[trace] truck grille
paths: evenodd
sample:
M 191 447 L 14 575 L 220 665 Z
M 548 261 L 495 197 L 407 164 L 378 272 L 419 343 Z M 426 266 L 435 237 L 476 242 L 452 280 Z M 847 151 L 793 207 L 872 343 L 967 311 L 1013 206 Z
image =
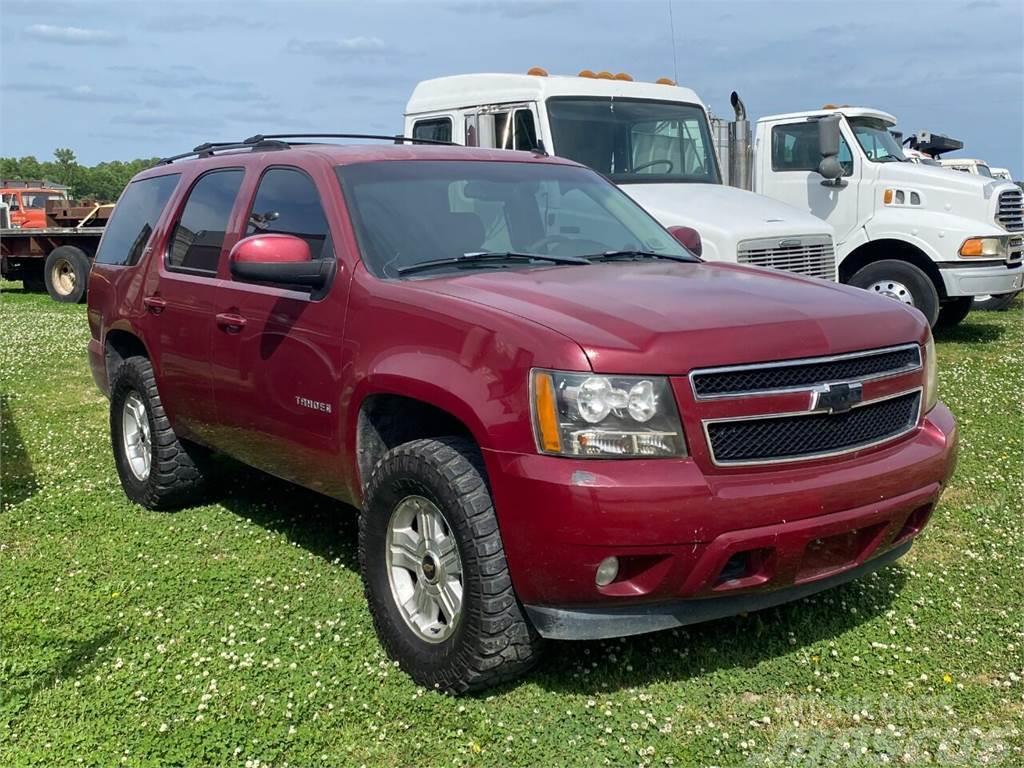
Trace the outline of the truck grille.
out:
M 1003 227 L 1011 232 L 1024 231 L 1024 192 L 1018 189 L 1004 190 L 999 196 L 995 220 Z
M 921 397 L 920 389 L 885 399 L 868 402 L 841 413 L 814 412 L 705 423 L 705 428 L 713 462 L 718 465 L 761 463 L 828 456 L 861 449 L 893 439 L 912 430 L 918 422 Z
M 742 241 L 737 247 L 737 259 L 739 263 L 762 267 L 769 267 L 812 277 L 834 281 L 836 277 L 836 268 L 833 242 L 829 235 L 817 236 L 770 238 Z
M 819 358 L 694 371 L 691 375 L 691 383 L 695 396 L 699 399 L 736 396 L 794 389 L 806 389 L 828 383 L 851 381 L 864 381 L 909 372 L 921 366 L 921 348 L 915 343 L 905 346 L 861 352 L 826 358 Z

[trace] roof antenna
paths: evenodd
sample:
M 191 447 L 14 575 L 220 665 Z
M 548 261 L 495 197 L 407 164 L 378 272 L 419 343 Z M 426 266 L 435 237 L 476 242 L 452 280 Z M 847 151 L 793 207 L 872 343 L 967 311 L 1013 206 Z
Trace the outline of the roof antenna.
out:
M 667 0 L 670 22 L 671 43 L 673 58 L 673 78 L 677 84 L 679 82 L 678 73 L 678 67 L 676 45 L 676 41 L 674 27 L 673 4 L 672 0 Z

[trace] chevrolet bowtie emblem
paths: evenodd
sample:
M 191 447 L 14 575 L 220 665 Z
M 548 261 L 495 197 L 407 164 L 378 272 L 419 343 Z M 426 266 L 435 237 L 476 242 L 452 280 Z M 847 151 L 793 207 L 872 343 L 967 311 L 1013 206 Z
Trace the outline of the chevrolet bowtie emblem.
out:
M 860 383 L 838 383 L 823 385 L 812 390 L 811 410 L 818 411 L 825 411 L 829 413 L 838 413 L 848 411 L 855 405 L 860 403 L 863 398 L 862 387 Z

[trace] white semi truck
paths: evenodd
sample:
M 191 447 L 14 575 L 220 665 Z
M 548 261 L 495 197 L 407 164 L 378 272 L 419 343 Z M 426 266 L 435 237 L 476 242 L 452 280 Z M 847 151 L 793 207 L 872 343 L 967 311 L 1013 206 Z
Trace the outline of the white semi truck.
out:
M 446 77 L 419 82 L 407 104 L 405 118 L 405 136 L 514 150 L 541 150 L 577 161 L 606 175 L 667 227 L 688 227 L 696 236 L 692 245 L 704 258 L 779 268 L 826 280 L 836 280 L 833 228 L 826 222 L 792 206 L 723 184 L 707 109 L 695 92 L 666 80 L 655 83 L 636 82 L 622 74 L 582 72 L 579 77 L 550 76 L 536 68 L 528 74 L 477 74 Z
M 1020 290 L 1024 279 L 1024 195 L 1019 187 L 1004 181 L 906 161 L 902 148 L 891 133 L 897 118 L 877 109 L 847 106 L 763 117 L 757 121 L 751 150 L 744 154 L 753 171 L 740 182 L 763 195 L 803 208 L 835 226 L 840 281 L 890 296 L 919 308 L 933 324 L 954 325 L 966 316 L 975 296 L 1003 296 Z M 745 116 L 738 98 L 733 94 L 738 117 Z
M 842 107 L 766 117 L 757 121 L 754 140 L 741 100 L 733 93 L 734 122 L 712 122 L 697 93 L 669 82 L 639 83 L 624 75 L 583 71 L 576 77 L 550 76 L 536 68 L 526 75 L 480 74 L 446 77 L 419 83 L 406 106 L 406 135 L 527 151 L 538 148 L 579 161 L 607 175 L 667 226 L 687 226 L 699 232 L 705 257 L 781 268 L 828 278 L 838 261 L 838 279 L 917 307 L 933 325 L 955 325 L 968 314 L 974 296 L 1003 295 L 1020 290 L 1024 276 L 1024 195 L 1012 184 L 907 162 L 891 131 L 895 117 L 874 109 Z M 722 166 L 729 184 L 748 194 L 723 186 Z M 725 159 L 720 167 L 715 147 Z

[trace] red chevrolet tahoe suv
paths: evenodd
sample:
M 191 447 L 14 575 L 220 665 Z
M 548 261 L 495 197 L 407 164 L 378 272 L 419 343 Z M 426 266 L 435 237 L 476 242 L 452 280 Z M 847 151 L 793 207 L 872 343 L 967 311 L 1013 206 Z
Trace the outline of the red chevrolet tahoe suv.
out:
M 107 227 L 89 283 L 90 361 L 97 386 L 109 395 L 111 435 L 118 473 L 127 496 L 150 509 L 184 505 L 197 497 L 213 450 L 360 508 L 359 553 L 365 590 L 380 641 L 418 683 L 456 694 L 521 675 L 537 658 L 542 638 L 589 639 L 648 632 L 776 605 L 859 577 L 898 559 L 926 524 L 955 464 L 956 426 L 950 411 L 936 399 L 935 351 L 927 322 L 917 311 L 857 289 L 768 270 L 701 261 L 611 183 L 581 165 L 541 154 L 442 146 L 297 144 L 258 136 L 240 145 L 208 145 L 143 172 L 127 186 Z

